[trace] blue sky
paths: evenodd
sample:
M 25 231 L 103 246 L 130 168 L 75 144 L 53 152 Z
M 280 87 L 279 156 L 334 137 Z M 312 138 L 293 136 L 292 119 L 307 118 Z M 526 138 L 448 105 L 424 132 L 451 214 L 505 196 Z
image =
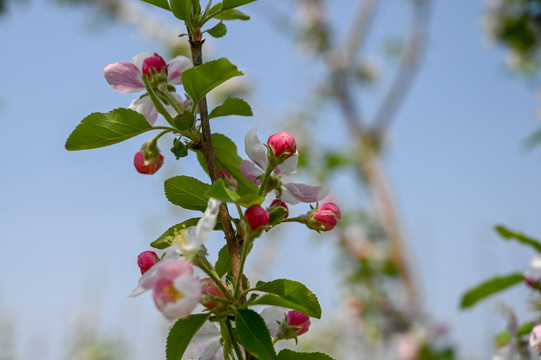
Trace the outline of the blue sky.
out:
M 71 320 L 82 309 L 93 309 L 100 330 L 114 336 L 119 334 L 134 344 L 140 358 L 160 358 L 163 338 L 154 334 L 165 325 L 149 296 L 133 299 L 125 298 L 139 279 L 135 259 L 164 229 L 190 215 L 169 204 L 163 195 L 163 179 L 180 173 L 202 175 L 192 158 L 178 163 L 166 154 L 166 165 L 154 176 L 141 176 L 133 170 L 132 156 L 147 139 L 143 136 L 109 148 L 79 152 L 66 152 L 63 142 L 81 119 L 92 112 L 128 106 L 133 96 L 116 92 L 103 80 L 103 67 L 111 62 L 126 61 L 141 51 L 159 51 L 159 45 L 142 37 L 132 28 L 121 24 L 99 25 L 84 11 L 54 6 L 51 2 L 36 1 L 23 4 L 10 3 L 9 13 L 0 20 L 0 68 L 4 69 L 0 88 L 3 155 L 3 169 L 0 175 L 0 241 L 3 257 L 0 266 L 0 317 L 11 319 L 15 326 L 16 346 L 21 359 L 59 359 L 63 353 L 62 344 L 69 336 Z M 490 350 L 490 336 L 505 325 L 492 311 L 492 299 L 468 312 L 457 311 L 460 293 L 488 276 L 522 270 L 533 254 L 527 249 L 497 239 L 491 228 L 498 222 L 540 238 L 541 170 L 541 149 L 527 152 L 522 141 L 540 125 L 534 114 L 540 103 L 535 92 L 506 71 L 504 51 L 485 45 L 480 30 L 481 3 L 465 2 L 436 2 L 430 28 L 430 38 L 423 67 L 392 128 L 387 163 L 411 247 L 412 258 L 429 314 L 452 324 L 453 336 L 464 355 L 486 358 Z M 306 86 L 313 84 L 320 68 L 294 48 L 285 37 L 275 32 L 264 19 L 264 0 L 245 8 L 254 18 L 247 23 L 231 23 L 227 37 L 209 43 L 213 57 L 227 56 L 244 71 L 254 90 L 254 119 L 223 119 L 212 124 L 215 131 L 225 133 L 241 144 L 245 132 L 258 125 L 261 140 L 278 130 L 273 119 L 280 119 L 306 92 Z M 287 277 L 302 281 L 318 295 L 326 312 L 331 314 L 338 297 L 332 236 L 316 242 L 290 223 L 285 231 L 298 235 L 280 240 L 280 255 L 268 278 Z M 403 21 L 399 8 L 383 7 L 375 34 L 399 34 Z M 526 289 L 516 289 L 500 297 L 516 306 L 526 321 Z M 337 147 L 347 134 L 339 124 L 331 123 L 325 128 L 326 142 Z M 350 14 L 344 0 L 331 9 L 331 18 L 347 19 Z M 350 196 L 346 187 L 335 191 L 342 198 Z M 368 111 L 379 94 L 375 91 L 367 103 Z M 369 43 L 370 50 L 381 50 L 381 42 Z M 218 238 L 209 247 L 212 252 L 220 247 Z M 298 253 L 303 253 L 303 263 L 298 263 Z M 168 22 L 172 18 L 158 11 Z

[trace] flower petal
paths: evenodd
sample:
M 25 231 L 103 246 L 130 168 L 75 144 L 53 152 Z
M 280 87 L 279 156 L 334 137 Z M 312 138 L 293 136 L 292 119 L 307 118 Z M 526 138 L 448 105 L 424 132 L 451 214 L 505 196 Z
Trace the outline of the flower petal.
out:
M 265 170 L 267 166 L 268 162 L 267 157 L 267 151 L 257 136 L 257 128 L 253 128 L 246 134 L 245 139 L 245 151 L 251 160 L 261 168 Z
M 278 333 L 280 327 L 280 323 L 285 322 L 287 310 L 281 307 L 268 307 L 264 309 L 260 314 L 266 324 L 272 338 Z
M 124 62 L 120 62 L 107 65 L 104 69 L 104 75 L 108 83 L 116 90 L 120 92 L 127 93 L 139 92 L 145 89 L 144 83 L 142 81 L 142 73 L 140 69 L 132 63 Z
M 157 121 L 158 113 L 153 104 L 149 96 L 142 96 L 132 101 L 129 108 L 138 112 L 145 116 L 148 122 L 152 125 Z
M 181 73 L 192 66 L 192 62 L 187 57 L 183 56 L 177 56 L 168 63 L 168 83 L 170 84 L 177 85 L 182 84 Z
M 306 203 L 312 203 L 320 200 L 324 198 L 329 192 L 329 188 L 325 187 L 315 186 L 298 183 L 287 183 L 282 185 L 282 200 L 287 203 L 296 204 L 298 201 Z
M 241 171 L 246 178 L 253 183 L 257 185 L 261 185 L 261 180 L 256 178 L 264 174 L 264 172 L 253 163 L 252 162 L 247 160 L 243 160 L 241 163 Z
M 164 104 L 164 107 L 173 118 L 180 114 L 178 114 L 178 113 L 173 106 Z M 182 96 L 175 92 L 170 92 L 170 93 L 180 104 L 184 106 L 185 101 L 182 97 Z
M 218 213 L 221 202 L 213 198 L 209 198 L 208 204 L 206 209 L 203 215 L 197 224 L 196 228 L 195 235 L 201 246 L 207 240 L 211 232 L 214 228 L 216 224 L 217 218 Z
M 277 170 L 278 168 L 280 174 L 285 175 L 292 175 L 296 173 L 297 172 L 298 160 L 298 153 L 295 153 L 284 161 L 283 163 L 277 166 Z
M 148 52 L 142 52 L 133 57 L 132 60 L 133 64 L 139 69 L 142 70 L 142 67 L 145 59 L 146 59 L 153 56 L 153 54 Z

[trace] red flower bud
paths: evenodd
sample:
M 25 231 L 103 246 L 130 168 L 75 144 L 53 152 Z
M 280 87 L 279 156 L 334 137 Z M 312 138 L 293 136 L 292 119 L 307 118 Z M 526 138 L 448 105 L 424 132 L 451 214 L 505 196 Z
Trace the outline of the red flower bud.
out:
M 310 318 L 306 315 L 300 312 L 291 310 L 287 314 L 288 326 L 291 327 L 296 327 L 300 329 L 294 334 L 294 336 L 298 336 L 303 334 L 307 332 L 311 323 Z
M 155 252 L 151 251 L 145 251 L 138 255 L 138 257 L 137 262 L 142 274 L 143 274 L 149 270 L 155 264 L 160 261 L 160 259 Z
M 311 219 L 315 221 L 315 224 L 312 224 L 311 228 L 322 231 L 328 231 L 334 228 L 338 221 L 341 217 L 341 213 L 339 208 L 336 204 L 332 203 L 325 203 L 319 207 Z
M 201 278 L 202 292 L 203 294 L 207 294 L 214 297 L 224 297 L 223 293 L 213 280 L 210 278 Z M 219 302 L 210 300 L 205 302 L 205 297 L 203 297 L 202 305 L 209 309 L 213 309 L 219 305 Z
M 145 59 L 142 66 L 142 72 L 148 76 L 150 78 L 152 78 L 152 73 L 151 69 L 154 69 L 156 73 L 160 74 L 165 67 L 165 72 L 167 75 L 167 64 L 163 58 L 158 54 L 154 52 L 154 55 Z
M 270 208 L 274 208 L 275 206 L 279 206 L 284 207 L 287 211 L 284 217 L 285 218 L 289 217 L 288 216 L 288 208 L 287 204 L 279 199 L 276 199 L 271 203 Z
M 295 140 L 293 136 L 286 132 L 282 132 L 273 135 L 269 138 L 267 144 L 272 150 L 275 157 L 284 156 L 284 160 L 288 158 L 292 155 L 296 153 L 296 144 Z
M 150 153 L 148 159 L 145 159 L 145 150 L 141 150 L 136 153 L 134 159 L 134 163 L 135 167 L 139 173 L 144 174 L 154 174 L 162 166 L 164 158 L 160 153 Z
M 254 231 L 260 228 L 260 227 L 268 225 L 269 221 L 269 215 L 267 211 L 259 205 L 253 205 L 246 210 L 244 214 L 245 219 L 249 225 L 251 230 Z

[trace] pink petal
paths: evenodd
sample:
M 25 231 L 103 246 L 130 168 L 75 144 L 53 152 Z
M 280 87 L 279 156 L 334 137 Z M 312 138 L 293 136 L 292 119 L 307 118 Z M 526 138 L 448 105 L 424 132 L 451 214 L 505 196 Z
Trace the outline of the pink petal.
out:
M 132 63 L 124 62 L 115 63 L 107 65 L 104 69 L 104 75 L 108 83 L 116 90 L 125 93 L 139 92 L 145 89 L 144 83 L 142 81 L 142 73 L 140 69 Z
M 149 96 L 143 96 L 132 101 L 129 108 L 138 112 L 145 116 L 148 122 L 152 125 L 157 121 L 158 113 L 153 104 Z
M 192 65 L 191 61 L 187 57 L 183 56 L 178 56 L 171 60 L 168 64 L 168 83 L 175 85 L 182 84 L 181 76 L 182 72 L 191 67 Z
M 241 163 L 241 171 L 246 178 L 253 183 L 257 185 L 261 185 L 261 180 L 259 179 L 256 180 L 257 177 L 263 175 L 264 173 L 261 169 L 255 166 L 252 162 L 247 160 L 243 160 Z
M 282 198 L 283 201 L 293 204 L 297 203 L 298 201 L 306 203 L 312 203 L 318 201 L 322 199 L 327 195 L 329 191 L 328 187 L 313 186 L 304 184 L 296 183 L 287 183 L 282 186 L 283 191 Z
M 257 128 L 253 128 L 246 134 L 245 139 L 245 151 L 251 160 L 256 164 L 263 169 L 266 169 L 268 163 L 267 156 L 267 150 L 260 141 L 257 136 Z
M 142 52 L 133 57 L 132 60 L 133 64 L 139 69 L 142 70 L 142 67 L 145 59 L 146 59 L 153 56 L 153 54 L 148 52 Z

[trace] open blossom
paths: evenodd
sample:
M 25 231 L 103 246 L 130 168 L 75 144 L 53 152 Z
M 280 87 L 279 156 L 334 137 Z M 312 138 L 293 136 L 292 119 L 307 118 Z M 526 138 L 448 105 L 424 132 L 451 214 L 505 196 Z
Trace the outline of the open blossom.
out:
M 327 187 L 314 186 L 298 183 L 290 182 L 288 176 L 295 174 L 297 170 L 298 158 L 298 153 L 294 153 L 275 168 L 272 175 L 280 184 L 281 194 L 280 199 L 286 203 L 295 204 L 299 202 L 312 203 L 322 199 L 328 194 L 329 190 Z M 247 154 L 252 161 L 243 160 L 241 164 L 241 171 L 245 177 L 256 185 L 260 185 L 263 174 L 268 165 L 267 150 L 257 136 L 257 127 L 248 132 L 245 138 L 245 150 Z
M 132 93 L 144 91 L 146 90 L 143 80 L 143 74 L 151 75 L 151 69 L 154 69 L 157 73 L 161 73 L 164 68 L 165 61 L 158 54 L 140 53 L 133 58 L 133 63 L 125 62 L 120 62 L 107 65 L 104 69 L 104 75 L 107 81 L 115 90 L 125 93 Z M 169 85 L 179 85 L 182 83 L 181 76 L 182 72 L 191 66 L 190 60 L 183 56 L 178 56 L 170 61 L 166 66 L 166 80 Z M 148 95 L 144 95 L 132 101 L 129 108 L 134 110 L 144 115 L 148 122 L 152 125 L 157 121 L 158 113 Z M 184 101 L 179 94 L 173 92 L 170 94 L 180 102 Z M 171 106 L 165 104 L 165 108 L 172 114 L 175 114 Z
M 529 343 L 532 349 L 536 351 L 541 351 L 541 325 L 536 325 L 532 330 L 530 334 L 529 341 Z
M 223 347 L 220 341 L 222 335 L 216 323 L 208 321 L 204 323 L 191 340 L 189 345 L 186 350 L 185 355 L 182 359 L 191 360 L 224 360 L 223 351 Z

